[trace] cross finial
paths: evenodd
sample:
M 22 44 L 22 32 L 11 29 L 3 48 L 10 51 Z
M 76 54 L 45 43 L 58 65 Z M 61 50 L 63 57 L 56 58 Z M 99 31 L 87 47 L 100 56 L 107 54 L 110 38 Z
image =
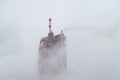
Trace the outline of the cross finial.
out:
M 49 17 L 49 21 L 52 21 L 51 17 L 50 19 Z

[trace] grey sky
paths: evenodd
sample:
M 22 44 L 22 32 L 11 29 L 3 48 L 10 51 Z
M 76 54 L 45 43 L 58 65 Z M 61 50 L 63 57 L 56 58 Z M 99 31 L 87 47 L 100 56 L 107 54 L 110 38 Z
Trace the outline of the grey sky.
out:
M 0 0 L 0 51 L 0 55 L 4 53 L 5 51 L 5 56 L 0 57 L 0 66 L 2 66 L 0 70 L 0 78 L 2 78 L 2 80 L 6 80 L 10 78 L 11 80 L 22 79 L 21 76 L 22 76 L 26 75 L 24 79 L 29 79 L 28 76 L 33 75 L 33 77 L 31 76 L 31 80 L 32 80 L 35 75 L 31 74 L 33 73 L 37 73 L 37 66 L 36 68 L 37 62 L 37 54 L 39 42 L 41 37 L 46 36 L 48 32 L 48 18 L 51 17 L 53 21 L 52 22 L 52 28 L 56 35 L 61 30 L 65 28 L 69 29 L 68 31 L 64 31 L 67 37 L 68 63 L 68 72 L 69 72 L 66 76 L 62 76 L 63 78 L 69 79 L 74 80 L 72 79 L 81 80 L 79 79 L 86 80 L 119 80 L 120 78 L 120 66 L 119 61 L 120 51 L 119 46 L 120 48 L 120 36 L 119 38 L 120 30 L 119 31 L 120 23 L 120 1 L 118 0 L 58 0 L 4 0 Z M 8 55 L 6 54 L 11 54 L 9 53 L 13 53 L 12 55 Z M 15 75 L 19 77 L 17 77 L 13 76 Z M 8 47 L 10 51 L 8 51 Z

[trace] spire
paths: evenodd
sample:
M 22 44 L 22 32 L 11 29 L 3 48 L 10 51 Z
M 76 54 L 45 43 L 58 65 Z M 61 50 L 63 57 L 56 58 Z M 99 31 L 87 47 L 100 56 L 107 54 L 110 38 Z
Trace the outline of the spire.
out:
M 48 21 L 49 21 L 49 31 L 48 36 L 51 40 L 54 36 L 54 34 L 51 29 L 51 23 L 52 19 L 50 17 Z
M 51 30 L 51 23 L 52 19 L 50 17 L 48 21 L 49 21 L 49 33 Z

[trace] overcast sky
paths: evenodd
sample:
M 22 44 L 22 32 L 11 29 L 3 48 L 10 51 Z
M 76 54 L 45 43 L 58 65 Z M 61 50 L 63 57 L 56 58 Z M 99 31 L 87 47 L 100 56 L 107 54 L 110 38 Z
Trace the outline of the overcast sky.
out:
M 78 80 L 82 79 L 83 80 L 119 80 L 120 78 L 120 63 L 119 65 L 120 58 L 119 60 L 120 52 L 120 38 L 119 33 L 120 35 L 120 28 L 119 30 L 120 24 L 120 1 L 118 0 L 58 0 L 4 0 L 0 0 L 0 67 L 1 65 L 0 74 L 0 79 L 3 80 L 18 80 L 20 79 L 31 80 L 35 79 L 33 77 L 37 76 L 37 61 L 38 55 L 37 55 L 40 38 L 47 35 L 48 31 L 48 18 L 51 17 L 52 19 L 52 28 L 55 34 L 61 33 L 60 32 L 60 30 L 65 29 L 64 33 L 66 34 L 67 38 L 67 43 L 68 71 L 69 73 L 60 78 L 65 79 Z M 30 76 L 31 74 L 31 77 L 27 77 Z

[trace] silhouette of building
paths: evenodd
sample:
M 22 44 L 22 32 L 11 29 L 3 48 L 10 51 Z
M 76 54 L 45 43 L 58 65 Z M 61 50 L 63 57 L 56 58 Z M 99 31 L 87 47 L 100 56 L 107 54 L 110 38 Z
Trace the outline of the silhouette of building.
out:
M 49 20 L 49 31 L 48 36 L 44 37 L 40 40 L 39 53 L 39 65 L 41 76 L 44 76 L 49 75 L 47 76 L 59 74 L 61 72 L 65 71 L 67 66 L 66 59 L 66 38 L 62 30 L 61 33 L 57 35 L 54 35 L 53 31 L 51 29 L 52 25 L 51 27 L 51 21 L 52 21 L 50 17 Z

